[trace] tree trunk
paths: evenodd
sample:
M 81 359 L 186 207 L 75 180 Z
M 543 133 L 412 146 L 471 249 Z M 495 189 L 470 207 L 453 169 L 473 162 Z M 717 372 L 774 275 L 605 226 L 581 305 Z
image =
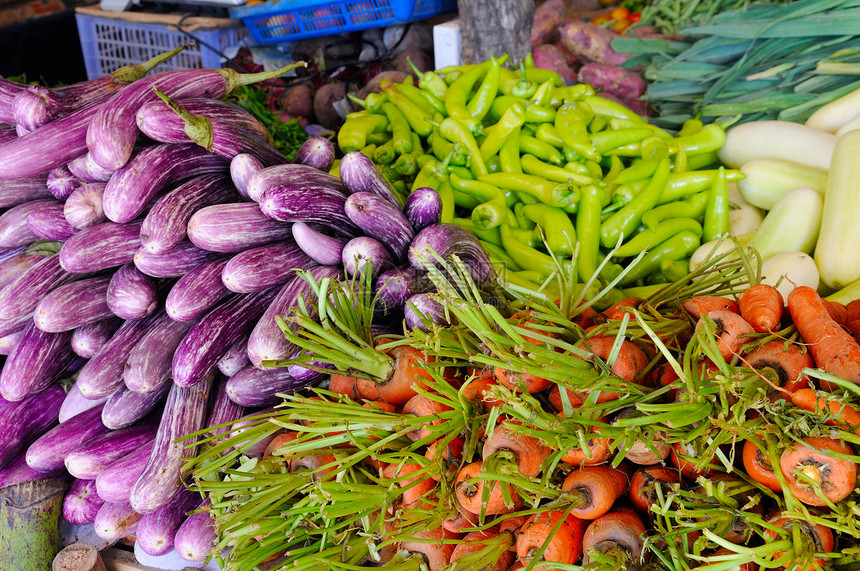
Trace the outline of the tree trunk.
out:
M 56 553 L 60 550 L 59 520 L 62 513 L 63 500 L 67 485 L 65 481 L 54 479 L 19 483 L 0 489 L 0 568 L 4 571 L 49 571 Z
M 52 571 L 108 571 L 97 549 L 92 545 L 79 542 L 68 546 L 58 553 L 54 559 L 52 565 Z
M 507 53 L 512 64 L 517 65 L 530 51 L 530 34 L 534 16 L 535 0 L 457 0 L 461 25 L 462 53 L 463 62 L 476 63 L 488 60 L 491 56 L 498 57 Z

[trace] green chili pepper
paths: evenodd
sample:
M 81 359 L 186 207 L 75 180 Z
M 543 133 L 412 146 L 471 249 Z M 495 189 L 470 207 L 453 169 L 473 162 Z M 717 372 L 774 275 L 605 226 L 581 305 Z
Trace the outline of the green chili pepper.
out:
M 557 268 L 556 264 L 552 257 L 516 239 L 514 230 L 503 224 L 499 228 L 502 246 L 506 252 L 515 262 L 519 266 L 524 270 L 537 272 L 543 280 L 550 276 Z M 567 269 L 569 262 L 558 260 L 563 269 Z
M 347 94 L 348 98 L 360 106 L 364 109 L 375 113 L 380 111 L 382 104 L 387 101 L 386 95 L 379 93 L 372 92 L 367 95 L 365 99 L 363 100 L 351 94 Z
M 576 203 L 579 198 L 579 189 L 575 185 L 554 182 L 535 175 L 509 173 L 494 173 L 476 177 L 480 180 L 502 188 L 529 195 L 546 204 L 557 207 L 563 207 Z
M 448 180 L 445 180 L 435 189 L 439 195 L 442 203 L 442 208 L 440 216 L 440 223 L 450 223 L 454 220 L 456 202 L 454 192 Z
M 536 248 L 542 244 L 542 240 L 540 234 L 534 229 L 525 228 L 506 225 L 514 239 L 532 248 Z
M 453 69 L 447 72 L 440 70 L 435 71 L 442 76 L 446 84 L 449 88 L 453 83 L 463 75 L 464 71 L 461 69 Z
M 450 153 L 451 157 L 449 163 L 452 165 L 457 165 L 461 166 L 467 164 L 467 155 L 461 148 L 462 146 L 457 145 L 446 140 L 439 133 L 438 128 L 434 128 L 429 139 L 432 153 L 440 160 L 444 160 Z
M 696 133 L 703 129 L 704 125 L 702 121 L 696 118 L 692 118 L 685 121 L 680 129 L 677 134 L 680 137 L 685 137 Z
M 455 165 L 448 165 L 448 174 L 455 174 L 460 177 L 465 179 L 474 180 L 472 173 L 467 167 Z
M 492 64 L 491 60 L 477 65 L 471 69 L 463 73 L 454 83 L 450 84 L 445 100 L 445 104 L 448 117 L 460 120 L 465 123 L 468 129 L 473 133 L 477 132 L 480 125 L 480 121 L 474 118 L 468 110 L 467 105 L 472 91 L 476 83 L 482 79 Z
M 670 203 L 686 197 L 709 189 L 717 172 L 715 169 L 674 173 L 670 175 L 663 194 L 660 198 L 658 204 Z M 616 190 L 613 198 L 623 204 L 627 204 L 647 185 L 647 181 L 642 180 L 623 185 Z M 740 171 L 733 169 L 726 169 L 725 174 L 727 183 L 740 181 L 744 176 Z
M 477 226 L 487 229 L 503 224 L 508 211 L 506 199 L 501 189 L 491 184 L 476 180 L 469 180 L 452 173 L 449 177 L 450 184 L 454 189 L 475 199 L 477 205 L 472 208 L 472 220 Z
M 623 119 L 640 123 L 646 123 L 645 119 L 629 109 L 620 104 L 596 95 L 586 95 L 581 98 L 589 107 L 595 115 L 602 116 L 608 119 L 612 118 Z
M 367 135 L 366 140 L 367 144 L 374 144 L 379 145 L 384 144 L 391 140 L 390 132 L 378 132 L 376 133 L 371 133 Z
M 656 170 L 659 163 L 657 159 L 643 159 L 635 162 L 618 174 L 614 182 L 619 185 L 651 178 Z
M 624 164 L 618 157 L 612 156 L 610 159 L 610 163 L 609 170 L 603 178 L 603 182 L 605 183 L 604 190 L 605 195 L 604 206 L 610 204 L 612 197 L 617 186 L 616 179 L 624 169 Z
M 717 151 L 709 151 L 711 152 L 697 153 L 687 158 L 687 170 L 695 171 L 713 168 L 721 163 Z
M 501 166 L 501 162 L 500 157 L 496 154 L 489 158 L 485 163 L 487 167 L 488 173 L 496 173 L 503 172 Z
M 490 111 L 490 116 L 497 119 L 501 117 L 508 108 L 515 103 L 519 103 L 524 105 L 526 113 L 526 122 L 537 124 L 553 122 L 556 114 L 556 110 L 552 108 L 539 105 L 524 98 L 506 95 L 501 95 L 494 100 Z
M 534 67 L 526 67 L 525 72 L 525 78 L 539 86 L 549 81 L 553 87 L 562 87 L 566 84 L 559 74 L 551 70 Z
M 564 149 L 564 143 L 555 127 L 550 123 L 541 123 L 535 130 L 535 138 L 548 144 L 549 144 L 558 149 Z
M 394 140 L 392 139 L 383 144 L 376 146 L 373 157 L 374 162 L 378 164 L 390 164 L 396 159 L 397 153 L 394 148 Z
M 549 180 L 561 183 L 574 183 L 579 185 L 594 184 L 596 180 L 590 175 L 582 175 L 577 172 L 543 162 L 536 157 L 530 154 L 524 154 L 521 158 L 521 164 L 524 172 L 533 175 L 540 176 Z
M 427 154 L 421 154 L 416 158 L 417 165 L 419 170 L 423 168 L 429 162 L 437 159 L 433 155 Z
M 382 105 L 382 109 L 389 121 L 392 133 L 392 142 L 395 151 L 400 154 L 407 154 L 411 152 L 413 148 L 413 144 L 412 131 L 406 118 L 394 104 L 387 102 Z
M 519 74 L 503 67 L 500 71 L 500 91 L 505 95 L 510 95 L 527 99 L 535 94 L 538 88 L 538 83 L 528 80 L 525 75 L 524 70 L 521 69 Z
M 613 255 L 619 257 L 630 257 L 638 255 L 642 251 L 649 250 L 655 247 L 672 236 L 683 231 L 691 231 L 701 239 L 703 232 L 703 226 L 693 218 L 673 218 L 663 221 L 656 229 L 646 229 L 640 232 L 614 251 Z
M 499 121 L 488 134 L 486 138 L 480 145 L 480 153 L 485 162 L 493 156 L 497 154 L 507 139 L 513 134 L 518 131 L 525 121 L 525 109 L 523 105 L 519 103 L 513 103 L 505 112 Z
M 704 239 L 706 242 L 721 237 L 729 231 L 729 212 L 730 208 L 729 204 L 728 189 L 724 166 L 718 169 L 709 192 L 707 205 L 705 209 L 704 224 Z
M 428 187 L 436 190 L 443 182 L 447 182 L 448 178 L 448 157 L 442 162 L 434 159 L 427 162 L 418 173 L 413 181 L 412 190 L 417 188 Z
M 523 174 L 520 157 L 519 146 L 519 137 L 520 133 L 519 129 L 515 129 L 505 141 L 499 151 L 500 164 L 502 171 L 506 173 Z
M 427 137 L 433 131 L 433 126 L 430 122 L 432 115 L 403 94 L 393 82 L 383 80 L 380 85 L 383 92 L 391 103 L 398 108 L 405 117 L 412 129 L 422 137 Z
M 416 174 L 419 169 L 419 162 L 418 158 L 423 155 L 423 150 L 421 146 L 421 139 L 416 133 L 412 132 L 413 144 L 413 148 L 412 152 L 403 154 L 394 161 L 393 168 L 403 176 L 411 176 Z
M 445 114 L 446 110 L 444 102 L 436 97 L 431 93 L 409 84 L 402 83 L 397 85 L 400 91 L 416 105 L 422 109 L 426 113 L 431 115 L 435 113 Z
M 351 119 L 347 119 L 338 131 L 338 144 L 340 148 L 344 153 L 361 150 L 368 144 L 367 137 L 372 133 L 383 131 L 388 127 L 388 119 L 383 115 L 372 114 L 368 113 Z
M 444 138 L 453 143 L 460 143 L 467 150 L 469 157 L 470 168 L 476 177 L 488 174 L 486 166 L 474 137 L 466 125 L 454 117 L 448 117 L 442 121 L 439 127 L 439 132 Z
M 512 210 L 508 209 L 511 213 L 510 220 L 507 224 L 512 227 L 517 227 L 526 228 L 532 230 L 536 228 L 536 223 L 524 215 L 523 208 L 528 205 L 519 202 L 514 205 Z M 534 204 L 540 204 L 539 202 Z
M 670 163 L 669 159 L 663 159 L 645 189 L 634 197 L 631 201 L 620 210 L 614 213 L 601 227 L 601 244 L 606 248 L 613 248 L 621 236 L 629 236 L 640 223 L 642 215 L 657 204 L 666 185 L 670 172 Z
M 594 117 L 586 105 L 575 102 L 565 102 L 558 108 L 554 125 L 565 146 L 569 147 L 582 156 L 591 160 L 600 160 L 600 155 L 588 132 L 588 125 Z
M 675 282 L 680 281 L 686 277 L 689 273 L 690 263 L 690 259 L 686 258 L 678 260 L 666 259 L 661 260 L 660 272 L 667 278 L 668 282 Z
M 701 192 L 691 196 L 687 199 L 660 205 L 645 213 L 642 218 L 642 224 L 650 230 L 656 230 L 661 221 L 674 218 L 700 218 L 704 214 L 710 192 Z
M 576 241 L 576 236 L 574 226 L 569 217 L 563 210 L 542 204 L 535 204 L 522 207 L 524 215 L 542 228 L 545 241 L 549 250 L 558 256 L 565 257 L 572 256 Z
M 589 185 L 581 189 L 581 196 L 575 224 L 575 231 L 579 244 L 579 248 L 576 260 L 578 275 L 583 282 L 590 280 L 597 270 L 600 251 L 601 221 L 601 213 L 604 197 L 604 193 L 602 189 L 594 185 Z
M 359 151 L 373 161 L 375 153 L 377 147 L 375 144 L 370 144 Z
M 490 62 L 490 66 L 483 78 L 482 82 L 474 95 L 467 102 L 466 109 L 470 116 L 479 121 L 481 121 L 487 114 L 498 92 L 500 77 L 500 66 L 499 62 L 496 58 L 491 57 Z
M 666 240 L 647 252 L 624 277 L 621 285 L 628 285 L 645 278 L 649 275 L 659 270 L 664 260 L 680 260 L 689 257 L 701 243 L 699 236 L 690 231 L 682 231 Z
M 432 71 L 425 72 L 421 72 L 419 68 L 412 62 L 411 57 L 406 59 L 418 79 L 418 87 L 429 92 L 439 99 L 444 100 L 447 92 L 448 87 L 444 80 L 436 73 Z
M 602 155 L 603 154 L 623 146 L 638 143 L 650 136 L 652 132 L 649 128 L 634 128 L 615 131 L 603 131 L 591 134 L 591 141 L 596 151 Z
M 519 149 L 521 153 L 533 155 L 543 160 L 556 165 L 562 165 L 564 162 L 564 157 L 560 151 L 551 145 L 531 136 L 527 135 L 521 133 L 519 139 Z
M 521 269 L 516 263 L 502 248 L 495 244 L 483 240 L 479 240 L 481 245 L 487 253 L 490 260 L 493 265 L 496 266 L 497 273 L 502 274 L 500 270 L 504 270 L 507 272 L 515 272 L 521 270 Z
M 471 231 L 479 240 L 493 244 L 499 247 L 504 248 L 500 233 L 500 227 L 496 227 L 489 229 L 483 229 L 476 226 L 471 218 L 462 218 L 456 217 L 451 220 L 451 223 Z
M 608 117 L 601 115 L 595 115 L 594 120 L 593 118 L 589 126 L 589 133 L 595 133 L 607 130 L 609 121 Z
M 673 148 L 683 148 L 688 157 L 696 154 L 716 151 L 723 147 L 726 141 L 726 135 L 724 129 L 715 123 L 712 123 L 704 127 L 696 133 L 682 137 L 676 137 L 669 142 Z
M 552 99 L 553 85 L 553 81 L 546 81 L 541 84 L 533 96 L 529 99 L 529 103 L 541 106 L 545 106 L 549 105 Z
M 586 96 L 594 96 L 595 92 L 593 88 L 587 84 L 580 83 L 572 86 L 556 87 L 553 92 L 549 106 L 557 107 L 566 101 L 574 102 L 583 100 Z
M 472 210 L 476 207 L 480 205 L 480 202 L 471 196 L 467 194 L 458 191 L 451 186 L 452 190 L 455 206 L 468 210 Z

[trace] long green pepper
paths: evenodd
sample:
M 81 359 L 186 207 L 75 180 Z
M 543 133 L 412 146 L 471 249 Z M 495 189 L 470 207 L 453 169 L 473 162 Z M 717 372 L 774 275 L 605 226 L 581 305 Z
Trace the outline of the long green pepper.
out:
M 729 202 L 728 187 L 725 174 L 725 169 L 721 166 L 718 170 L 708 195 L 708 201 L 705 210 L 703 227 L 704 231 L 703 237 L 706 242 L 721 237 L 729 231 L 729 213 L 730 207 Z
M 576 235 L 574 226 L 567 213 L 560 209 L 541 204 L 525 205 L 522 209 L 524 215 L 542 229 L 548 250 L 557 256 L 566 257 L 572 257 L 576 242 Z
M 602 225 L 600 241 L 604 248 L 613 248 L 623 234 L 625 238 L 631 235 L 639 224 L 643 215 L 657 204 L 666 186 L 670 173 L 670 163 L 669 159 L 663 159 L 645 189 L 634 197 L 632 201 L 615 213 Z

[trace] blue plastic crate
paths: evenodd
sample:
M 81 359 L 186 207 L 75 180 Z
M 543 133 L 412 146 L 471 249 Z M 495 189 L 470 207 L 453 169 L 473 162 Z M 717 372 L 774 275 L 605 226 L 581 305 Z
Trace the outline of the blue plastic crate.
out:
M 142 63 L 159 54 L 193 41 L 191 37 L 166 23 L 144 23 L 127 21 L 119 18 L 97 16 L 76 11 L 77 25 L 88 78 L 93 79 L 108 75 L 121 66 Z M 214 29 L 197 29 L 190 32 L 200 40 L 157 67 L 156 71 L 221 67 L 221 56 L 208 46 L 222 52 L 231 47 L 239 45 L 248 35 L 247 29 L 237 23 L 230 27 Z
M 416 0 L 414 11 L 412 16 L 412 20 L 420 20 L 451 13 L 456 12 L 458 8 L 457 0 Z

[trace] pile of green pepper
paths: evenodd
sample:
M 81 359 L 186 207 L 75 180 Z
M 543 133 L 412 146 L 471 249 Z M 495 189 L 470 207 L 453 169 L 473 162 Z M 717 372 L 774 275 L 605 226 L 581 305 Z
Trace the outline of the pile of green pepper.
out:
M 687 274 L 689 257 L 701 243 L 729 232 L 728 183 L 742 179 L 740 171 L 721 168 L 716 152 L 726 142 L 723 128 L 691 120 L 674 134 L 653 125 L 624 106 L 598 95 L 589 84 L 566 85 L 555 72 L 534 67 L 528 58 L 516 71 L 506 66 L 507 56 L 476 64 L 456 66 L 423 73 L 416 69 L 417 84 L 411 77 L 402 83 L 382 82 L 380 93 L 370 93 L 365 100 L 352 99 L 364 108 L 348 116 L 337 136 L 342 152 L 361 151 L 375 161 L 392 185 L 404 195 L 418 187 L 432 187 L 443 201 L 442 222 L 457 224 L 476 233 L 493 260 L 506 266 L 511 275 L 533 283 L 543 281 L 561 263 L 576 263 L 576 273 L 583 282 L 591 279 L 607 254 L 614 261 L 599 268 L 602 281 L 616 280 L 628 259 L 646 253 L 619 281 L 625 287 L 672 282 Z

